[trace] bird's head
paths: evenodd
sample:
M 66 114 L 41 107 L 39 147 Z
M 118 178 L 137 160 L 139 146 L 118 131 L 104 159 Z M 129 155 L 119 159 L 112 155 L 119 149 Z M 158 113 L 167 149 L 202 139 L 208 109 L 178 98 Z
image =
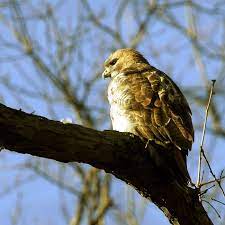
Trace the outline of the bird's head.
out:
M 133 49 L 127 48 L 123 49 L 121 49 L 117 50 L 108 57 L 104 64 L 105 69 L 103 73 L 102 72 L 102 77 L 105 78 L 111 77 L 112 78 L 121 73 L 127 74 L 140 71 L 144 69 L 149 68 L 150 66 L 147 60 L 137 51 Z

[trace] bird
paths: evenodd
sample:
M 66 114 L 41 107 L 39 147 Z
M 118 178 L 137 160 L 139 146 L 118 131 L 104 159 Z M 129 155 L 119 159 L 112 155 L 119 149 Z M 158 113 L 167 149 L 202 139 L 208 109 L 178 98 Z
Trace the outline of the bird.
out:
M 118 49 L 109 56 L 104 63 L 104 71 L 102 74 L 103 78 L 111 78 L 108 87 L 108 99 L 110 106 L 110 114 L 113 130 L 124 132 L 128 132 L 138 136 L 143 140 L 151 141 L 162 146 L 175 149 L 175 162 L 178 169 L 177 173 L 181 175 L 184 182 L 187 183 L 191 180 L 187 169 L 186 159 L 188 152 L 191 148 L 194 140 L 194 131 L 192 121 L 192 112 L 186 99 L 179 88 L 171 78 L 165 73 L 156 68 L 149 63 L 140 52 L 130 48 Z

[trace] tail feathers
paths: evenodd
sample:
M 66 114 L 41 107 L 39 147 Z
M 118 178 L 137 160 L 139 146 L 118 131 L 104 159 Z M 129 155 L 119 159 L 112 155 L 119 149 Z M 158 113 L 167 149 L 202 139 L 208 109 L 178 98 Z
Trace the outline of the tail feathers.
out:
M 175 167 L 177 166 L 177 170 L 176 168 L 174 168 L 176 173 L 176 169 L 177 171 L 176 176 L 177 174 L 177 176 L 181 181 L 186 183 L 191 182 L 191 179 L 187 169 L 186 160 L 186 155 L 184 155 L 182 151 L 178 149 L 177 149 L 173 151 L 173 153 L 175 161 Z
M 151 148 L 149 152 L 151 157 L 155 163 L 158 168 L 163 171 L 168 175 L 169 180 L 176 180 L 178 181 L 180 185 L 184 186 L 191 182 L 191 179 L 187 169 L 186 162 L 186 151 L 182 149 L 182 150 L 177 148 L 176 146 L 170 143 L 171 144 L 159 145 L 157 142 L 157 147 L 155 148 Z M 148 143 L 148 142 L 147 142 L 146 147 L 147 149 Z M 160 145 L 163 147 L 161 149 Z

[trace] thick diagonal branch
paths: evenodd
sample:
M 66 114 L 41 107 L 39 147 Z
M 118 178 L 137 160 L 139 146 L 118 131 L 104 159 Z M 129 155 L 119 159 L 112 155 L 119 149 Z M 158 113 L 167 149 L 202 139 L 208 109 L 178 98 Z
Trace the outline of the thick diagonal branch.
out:
M 142 195 L 147 198 L 152 200 L 164 213 L 168 218 L 172 224 L 189 225 L 205 225 L 212 224 L 199 200 L 197 191 L 180 184 L 176 180 L 175 172 L 170 165 L 168 159 L 170 154 L 168 150 L 149 142 L 147 150 L 145 144 L 140 141 L 138 137 L 131 136 L 130 134 L 121 133 L 114 131 L 99 131 L 72 124 L 66 124 L 30 114 L 25 113 L 20 110 L 14 110 L 0 104 L 0 143 L 1 147 L 10 150 L 56 160 L 62 162 L 83 162 L 104 170 L 114 175 L 128 184 L 132 186 Z

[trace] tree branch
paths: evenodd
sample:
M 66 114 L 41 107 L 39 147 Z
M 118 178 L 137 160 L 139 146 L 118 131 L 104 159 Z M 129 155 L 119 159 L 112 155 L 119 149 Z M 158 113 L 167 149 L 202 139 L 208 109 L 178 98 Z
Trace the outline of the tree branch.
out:
M 138 137 L 130 134 L 113 131 L 99 131 L 73 124 L 66 124 L 30 114 L 25 113 L 20 110 L 15 110 L 0 104 L 0 146 L 9 150 L 52 159 L 62 162 L 78 162 L 87 163 L 97 168 L 103 169 L 132 186 L 143 196 L 154 202 L 164 213 L 172 224 L 189 225 L 207 225 L 212 223 L 198 198 L 198 191 L 186 186 L 185 184 L 181 185 L 176 179 L 176 172 L 170 164 L 170 160 L 171 150 L 166 149 L 153 143 L 149 143 L 147 149 Z

